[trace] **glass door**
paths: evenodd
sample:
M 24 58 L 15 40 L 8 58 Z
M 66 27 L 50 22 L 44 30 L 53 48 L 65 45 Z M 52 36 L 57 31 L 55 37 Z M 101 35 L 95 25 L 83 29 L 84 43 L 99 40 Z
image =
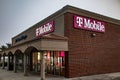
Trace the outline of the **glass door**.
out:
M 35 72 L 40 72 L 41 67 L 40 66 L 40 61 L 41 63 L 40 56 L 40 52 L 33 52 L 32 55 L 32 70 Z
M 56 75 L 60 75 L 63 76 L 64 75 L 65 61 L 65 53 L 60 51 L 48 51 L 47 53 L 46 51 L 45 58 L 46 72 L 52 74 Z

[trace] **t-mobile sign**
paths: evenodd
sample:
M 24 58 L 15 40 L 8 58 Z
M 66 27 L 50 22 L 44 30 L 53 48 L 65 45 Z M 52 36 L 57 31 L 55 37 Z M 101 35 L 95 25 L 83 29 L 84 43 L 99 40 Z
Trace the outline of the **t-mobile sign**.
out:
M 99 32 L 105 32 L 105 23 L 104 22 L 92 19 L 80 16 L 74 15 L 74 27 L 77 28 L 88 30 Z
M 41 26 L 36 29 L 36 37 L 39 37 L 46 34 L 50 33 L 54 31 L 54 21 L 51 21 Z

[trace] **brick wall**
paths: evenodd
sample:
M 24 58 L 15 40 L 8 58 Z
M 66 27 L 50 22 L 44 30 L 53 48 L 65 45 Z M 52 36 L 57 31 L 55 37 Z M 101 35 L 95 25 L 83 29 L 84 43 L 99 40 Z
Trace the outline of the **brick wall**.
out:
M 105 33 L 101 33 L 89 31 L 78 29 L 73 28 L 73 14 L 71 13 L 65 13 L 65 18 L 64 16 L 65 22 L 65 37 L 66 35 L 69 39 L 69 50 L 67 59 L 68 63 L 66 66 L 67 66 L 66 70 L 67 72 L 66 77 L 76 77 L 88 75 L 97 74 L 106 73 L 115 72 L 119 72 L 120 70 L 120 25 L 113 24 L 106 22 L 105 23 L 106 31 Z M 95 37 L 91 37 L 91 34 L 94 33 L 97 35 Z

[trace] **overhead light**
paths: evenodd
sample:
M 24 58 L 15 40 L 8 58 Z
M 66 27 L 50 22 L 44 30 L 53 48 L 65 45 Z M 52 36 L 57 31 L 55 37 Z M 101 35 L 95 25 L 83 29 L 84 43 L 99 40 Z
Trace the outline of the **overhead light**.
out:
M 97 35 L 95 33 L 91 33 L 91 37 L 95 37 Z

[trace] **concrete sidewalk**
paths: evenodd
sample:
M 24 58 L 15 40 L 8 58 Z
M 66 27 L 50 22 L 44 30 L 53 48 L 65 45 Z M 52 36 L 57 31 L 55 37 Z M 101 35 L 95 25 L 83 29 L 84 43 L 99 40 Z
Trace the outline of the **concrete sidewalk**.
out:
M 40 80 L 40 76 L 36 75 L 34 75 L 24 76 L 23 72 L 14 73 L 13 71 L 8 71 L 5 69 L 0 69 L 0 80 Z M 64 77 L 54 76 L 46 76 L 46 80 L 65 80 L 65 78 Z
M 46 76 L 46 80 L 120 80 L 120 72 L 116 73 L 105 74 L 95 75 L 81 77 L 73 78 L 67 78 L 56 76 Z M 0 80 L 40 80 L 40 76 L 31 75 L 29 76 L 24 77 L 26 76 L 23 76 L 23 72 L 14 73 L 13 71 L 7 71 L 6 69 L 2 70 L 4 69 L 0 69 Z
M 66 79 L 67 80 L 120 80 L 120 72 L 116 73 L 114 73 L 104 74 L 94 75 L 81 77 L 76 78 Z

